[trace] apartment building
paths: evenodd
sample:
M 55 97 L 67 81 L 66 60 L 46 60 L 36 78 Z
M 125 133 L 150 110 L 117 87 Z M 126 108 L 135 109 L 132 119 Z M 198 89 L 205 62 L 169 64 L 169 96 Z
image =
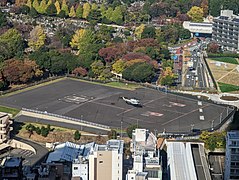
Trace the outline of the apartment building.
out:
M 10 137 L 10 131 L 14 129 L 13 128 L 9 126 L 13 123 L 11 119 L 10 121 L 10 115 L 6 113 L 0 112 L 0 144 L 6 142 L 7 142 L 7 141 Z
M 221 14 L 220 16 L 213 19 L 213 25 L 212 40 L 217 42 L 217 43 L 221 45 L 222 49 L 230 51 L 234 51 L 239 52 L 239 16 L 235 15 L 234 15 L 232 10 L 221 10 Z
M 225 169 L 224 180 L 232 180 L 239 179 L 239 131 L 231 131 L 227 133 L 226 142 L 226 154 L 225 165 Z
M 156 147 L 157 143 L 157 139 L 155 135 L 151 132 L 148 131 L 150 130 L 142 129 L 134 129 L 132 135 L 131 149 L 133 160 L 133 169 L 128 171 L 126 175 L 126 180 L 162 180 L 162 172 L 161 161 L 159 151 Z
M 94 150 L 89 156 L 89 180 L 122 180 L 122 176 L 123 158 L 123 141 L 121 140 L 109 140 L 106 145 L 95 145 Z

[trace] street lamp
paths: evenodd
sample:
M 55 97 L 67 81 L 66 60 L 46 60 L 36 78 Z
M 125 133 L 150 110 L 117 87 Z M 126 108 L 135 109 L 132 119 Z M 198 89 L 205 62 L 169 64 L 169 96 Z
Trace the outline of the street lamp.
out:
M 212 120 L 211 127 L 212 132 L 214 129 L 214 120 Z

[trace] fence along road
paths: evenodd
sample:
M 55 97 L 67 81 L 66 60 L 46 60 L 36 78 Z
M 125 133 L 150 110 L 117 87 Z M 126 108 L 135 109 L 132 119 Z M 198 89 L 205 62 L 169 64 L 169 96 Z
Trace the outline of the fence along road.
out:
M 21 112 L 18 114 L 21 115 L 31 117 L 48 120 L 51 121 L 73 124 L 82 126 L 99 130 L 108 131 L 109 131 L 112 129 L 108 126 L 107 126 L 100 124 L 90 122 L 79 119 L 69 117 L 56 114 L 46 112 L 35 110 L 30 109 L 22 108 Z

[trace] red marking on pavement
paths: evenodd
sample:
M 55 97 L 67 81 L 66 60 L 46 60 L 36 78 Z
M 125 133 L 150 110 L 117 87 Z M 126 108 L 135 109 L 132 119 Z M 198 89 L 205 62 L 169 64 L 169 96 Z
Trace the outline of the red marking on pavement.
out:
M 172 105 L 174 106 L 183 107 L 187 105 L 183 104 L 172 102 L 168 102 Z

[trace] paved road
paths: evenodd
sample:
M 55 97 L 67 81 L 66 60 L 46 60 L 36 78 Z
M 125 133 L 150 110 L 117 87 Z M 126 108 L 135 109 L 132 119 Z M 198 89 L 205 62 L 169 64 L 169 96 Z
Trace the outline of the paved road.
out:
M 14 156 L 20 157 L 24 157 L 25 158 L 23 166 L 32 166 L 36 165 L 39 161 L 43 160 L 44 157 L 48 154 L 48 150 L 43 146 L 39 144 L 22 138 L 18 137 L 14 137 L 13 139 L 17 140 L 30 145 L 31 146 L 36 150 L 36 154 L 33 154 L 29 151 L 21 151 L 18 153 L 17 153 L 13 151 L 11 154 Z

